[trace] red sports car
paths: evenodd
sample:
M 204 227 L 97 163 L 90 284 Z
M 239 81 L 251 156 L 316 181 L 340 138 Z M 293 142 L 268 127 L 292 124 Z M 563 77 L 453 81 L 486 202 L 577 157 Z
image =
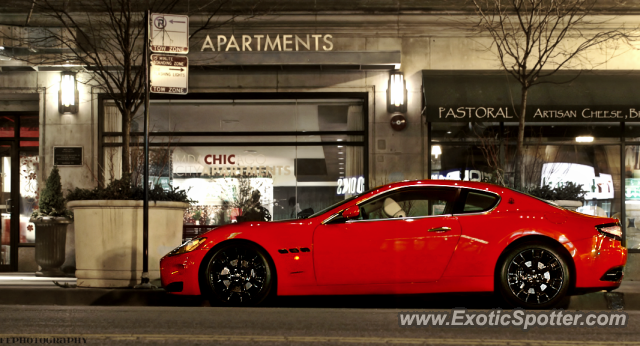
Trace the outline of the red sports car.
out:
M 555 306 L 565 295 L 619 287 L 628 251 L 621 245 L 622 229 L 617 219 L 583 215 L 511 189 L 485 183 L 435 180 L 424 180 L 395 183 L 381 186 L 343 201 L 303 219 L 268 222 L 246 222 L 219 227 L 185 243 L 161 259 L 162 286 L 170 293 L 186 295 L 202 295 L 219 304 L 256 305 L 271 295 L 352 295 L 498 291 L 511 305 L 526 308 L 547 308 Z

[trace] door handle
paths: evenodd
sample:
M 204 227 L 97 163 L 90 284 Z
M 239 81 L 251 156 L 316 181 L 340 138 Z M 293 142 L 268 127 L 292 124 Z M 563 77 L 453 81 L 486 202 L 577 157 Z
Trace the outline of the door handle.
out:
M 446 232 L 451 230 L 451 227 L 438 227 L 436 228 L 432 228 L 427 231 L 430 232 L 434 232 L 441 233 Z

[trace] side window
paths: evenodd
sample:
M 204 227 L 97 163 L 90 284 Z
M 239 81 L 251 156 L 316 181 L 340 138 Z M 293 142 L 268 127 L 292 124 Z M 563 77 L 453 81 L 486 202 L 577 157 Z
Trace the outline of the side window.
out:
M 360 214 L 362 219 L 369 220 L 424 216 L 450 214 L 457 195 L 457 188 L 407 188 L 385 194 L 378 198 L 367 202 L 360 206 Z
M 499 199 L 497 195 L 473 191 L 468 191 L 463 209 L 464 214 L 465 213 L 482 212 L 487 211 L 493 208 L 497 203 Z

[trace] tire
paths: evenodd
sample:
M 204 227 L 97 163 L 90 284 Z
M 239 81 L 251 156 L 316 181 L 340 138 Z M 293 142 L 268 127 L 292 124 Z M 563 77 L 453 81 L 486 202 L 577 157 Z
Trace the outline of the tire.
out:
M 570 273 L 567 261 L 558 248 L 541 242 L 529 242 L 520 245 L 508 251 L 499 265 L 497 273 L 498 275 L 496 285 L 501 296 L 513 307 L 518 307 L 528 309 L 548 309 L 558 306 L 566 295 L 570 286 Z
M 273 288 L 275 283 L 275 270 L 267 253 L 261 248 L 251 243 L 239 242 L 230 242 L 214 249 L 204 258 L 200 273 L 200 285 L 202 294 L 209 300 L 212 306 L 256 306 L 263 302 L 275 292 Z

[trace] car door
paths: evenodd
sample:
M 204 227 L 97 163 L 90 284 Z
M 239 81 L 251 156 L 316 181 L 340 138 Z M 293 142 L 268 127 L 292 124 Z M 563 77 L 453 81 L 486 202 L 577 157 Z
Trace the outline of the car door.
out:
M 452 255 L 461 233 L 461 229 L 456 217 L 451 215 L 454 202 L 459 192 L 458 188 L 442 187 L 407 187 L 377 196 L 359 204 L 360 215 L 358 219 L 347 220 L 339 217 L 325 224 L 319 225 L 314 232 L 314 265 L 317 283 L 322 285 L 411 283 L 434 281 L 441 277 Z

